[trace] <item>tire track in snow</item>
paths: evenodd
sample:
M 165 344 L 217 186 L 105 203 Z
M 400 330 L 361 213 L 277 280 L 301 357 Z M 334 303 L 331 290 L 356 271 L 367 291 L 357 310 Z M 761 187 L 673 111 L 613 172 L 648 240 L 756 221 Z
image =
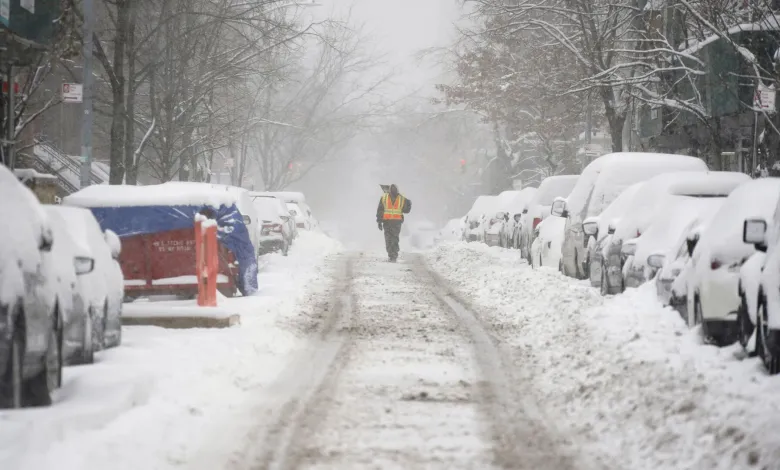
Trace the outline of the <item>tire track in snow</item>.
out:
M 432 284 L 434 294 L 461 324 L 473 342 L 475 355 L 484 379 L 482 383 L 483 407 L 491 421 L 496 463 L 504 468 L 527 469 L 581 470 L 593 468 L 591 464 L 579 460 L 575 463 L 564 451 L 566 441 L 558 435 L 545 417 L 539 406 L 520 392 L 522 387 L 513 377 L 512 369 L 523 365 L 507 363 L 512 356 L 486 329 L 468 305 L 438 274 L 434 272 L 420 256 L 415 256 L 413 266 L 418 275 Z
M 314 426 L 319 415 L 315 410 L 318 400 L 327 395 L 327 389 L 331 388 L 345 361 L 350 339 L 349 332 L 352 320 L 352 308 L 351 279 L 355 257 L 347 256 L 337 280 L 336 292 L 323 313 L 323 320 L 320 330 L 304 350 L 298 353 L 286 368 L 285 373 L 274 383 L 269 394 L 280 398 L 280 403 L 269 403 L 270 416 L 257 416 L 261 420 L 271 423 L 264 436 L 261 431 L 247 437 L 249 444 L 259 450 L 259 454 L 250 448 L 249 453 L 254 455 L 250 469 L 279 470 L 296 468 L 300 457 L 298 446 L 307 428 Z
M 479 377 L 472 350 L 453 317 L 444 310 L 432 292 L 431 285 L 415 273 L 404 256 L 398 264 L 391 264 L 376 257 L 366 257 L 356 264 L 353 285 L 355 304 L 353 333 L 348 358 L 332 391 L 317 400 L 324 415 L 300 442 L 304 448 L 300 468 L 360 468 L 393 468 L 488 469 L 494 467 L 489 427 L 480 408 Z

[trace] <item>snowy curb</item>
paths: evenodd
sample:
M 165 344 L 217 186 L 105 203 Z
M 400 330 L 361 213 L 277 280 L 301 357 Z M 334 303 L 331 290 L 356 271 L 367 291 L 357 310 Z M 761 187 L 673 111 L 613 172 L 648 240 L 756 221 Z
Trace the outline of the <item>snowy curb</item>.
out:
M 689 330 L 677 313 L 658 304 L 652 283 L 605 300 L 586 282 L 569 279 L 550 269 L 531 270 L 516 251 L 489 248 L 479 244 L 454 243 L 442 246 L 427 255 L 428 262 L 463 296 L 468 295 L 483 321 L 512 352 L 520 374 L 533 384 L 536 401 L 561 426 L 568 426 L 578 441 L 572 445 L 607 468 L 654 469 L 700 468 L 704 469 L 775 468 L 780 459 L 780 403 L 775 399 L 780 393 L 780 378 L 766 376 L 757 359 L 744 359 L 737 346 L 721 349 L 701 344 L 696 330 Z

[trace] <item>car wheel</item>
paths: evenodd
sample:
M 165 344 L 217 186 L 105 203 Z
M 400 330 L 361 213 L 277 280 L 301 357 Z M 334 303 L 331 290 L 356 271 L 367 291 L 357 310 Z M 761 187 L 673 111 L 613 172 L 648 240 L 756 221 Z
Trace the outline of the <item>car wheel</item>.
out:
M 0 383 L 0 408 L 11 408 L 16 409 L 22 407 L 23 367 L 24 343 L 24 331 L 23 327 L 17 327 L 14 330 L 10 345 L 9 358 L 6 369 L 2 377 L 2 383 Z
M 93 321 L 90 315 L 87 313 L 85 321 L 84 332 L 84 336 L 80 356 L 78 362 L 80 364 L 90 364 L 94 362 L 94 350 Z
M 601 284 L 600 289 L 601 295 L 606 296 L 610 294 L 609 287 L 607 269 L 603 262 L 601 268 L 602 272 L 601 273 Z
M 759 330 L 762 345 L 760 353 L 762 361 L 770 375 L 775 375 L 780 373 L 780 331 L 772 330 L 768 327 L 768 317 L 766 303 L 762 302 L 759 306 L 758 312 Z
M 49 342 L 46 353 L 44 357 L 42 370 L 35 376 L 28 380 L 25 384 L 24 397 L 25 405 L 30 406 L 49 406 L 52 402 L 52 392 L 61 386 L 62 379 L 62 331 L 58 321 L 52 327 L 49 332 Z
M 103 306 L 105 307 L 97 314 L 97 318 L 92 318 L 92 335 L 93 351 L 102 351 L 105 347 L 105 331 L 107 311 L 107 306 Z
M 708 330 L 707 325 L 703 318 L 703 313 L 701 305 L 700 298 L 698 294 L 694 295 L 694 325 L 699 324 L 701 325 L 701 333 L 702 339 L 705 344 L 715 344 L 714 338 L 710 334 Z
M 755 351 L 747 351 L 749 341 L 754 332 L 755 328 L 749 317 L 746 300 L 744 294 L 740 295 L 741 301 L 737 311 L 737 325 L 738 341 L 751 357 L 755 355 Z

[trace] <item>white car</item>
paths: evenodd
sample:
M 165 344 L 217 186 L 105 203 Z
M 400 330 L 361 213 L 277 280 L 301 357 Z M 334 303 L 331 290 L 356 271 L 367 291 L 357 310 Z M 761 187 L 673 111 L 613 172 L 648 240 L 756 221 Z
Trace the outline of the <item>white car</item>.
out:
M 290 239 L 289 243 L 291 247 L 298 234 L 298 229 L 295 220 L 285 202 L 275 193 L 250 191 L 249 195 L 253 200 L 259 197 L 270 198 L 277 207 L 277 211 L 286 218 L 286 222 L 289 227 Z
M 606 289 L 612 293 L 622 292 L 625 287 L 637 286 L 646 280 L 645 275 L 647 256 L 652 253 L 643 253 L 639 259 L 634 254 L 646 232 L 658 214 L 662 219 L 670 208 L 679 205 L 692 198 L 725 198 L 740 184 L 750 180 L 749 176 L 736 172 L 706 172 L 685 171 L 664 173 L 647 180 L 632 198 L 609 241 L 603 248 L 602 257 L 602 284 L 606 281 Z M 630 276 L 633 284 L 628 285 L 624 282 Z M 630 244 L 624 243 L 630 239 L 636 239 L 636 243 Z
M 296 203 L 292 202 L 288 202 L 286 205 L 289 211 L 295 222 L 296 228 L 302 230 L 311 230 L 310 222 L 308 217 L 302 208 Z
M 93 341 L 93 349 L 99 350 L 120 345 L 122 333 L 121 324 L 121 315 L 124 296 L 124 278 L 118 261 L 121 250 L 121 241 L 110 229 L 104 233 L 90 210 L 76 207 L 60 206 L 56 210 L 66 223 L 67 229 L 74 240 L 83 240 L 89 248 L 91 256 L 94 260 L 94 270 L 88 274 L 81 275 L 81 282 L 87 284 L 85 302 L 92 321 Z
M 544 266 L 556 269 L 560 269 L 561 259 L 561 251 L 563 240 L 566 220 L 559 217 L 550 217 L 543 220 L 536 228 L 537 233 L 531 248 L 532 267 L 539 267 Z
M 520 220 L 523 214 L 527 213 L 531 203 L 538 191 L 536 187 L 526 187 L 519 191 L 514 191 L 510 192 L 510 196 L 500 201 L 499 211 L 503 213 L 503 222 L 500 222 L 500 232 L 499 245 L 506 248 L 519 248 L 515 243 L 516 237 L 514 235 L 520 231 Z
M 603 295 L 610 294 L 608 283 L 603 282 L 606 275 L 603 255 L 604 247 L 609 246 L 611 238 L 621 218 L 625 213 L 634 197 L 646 182 L 639 182 L 630 186 L 621 193 L 600 215 L 586 219 L 583 223 L 583 229 L 589 241 L 589 272 L 590 282 L 593 287 L 600 288 Z
M 738 187 L 732 192 L 701 235 L 691 258 L 692 272 L 687 289 L 688 312 L 693 312 L 693 322 L 697 324 L 702 323 L 702 336 L 718 345 L 726 345 L 736 340 L 736 319 L 740 301 L 738 287 L 741 267 L 756 251 L 754 245 L 743 242 L 743 228 L 745 220 L 755 218 L 770 220 L 780 199 L 780 178 L 763 178 L 746 182 Z
M 531 265 L 530 249 L 533 242 L 536 226 L 550 215 L 550 211 L 553 201 L 559 197 L 568 197 L 580 175 L 557 175 L 545 178 L 528 204 L 528 209 L 519 216 L 512 216 L 516 222 L 513 237 L 513 245 L 521 249 L 521 255 L 527 259 Z
M 625 287 L 636 287 L 652 278 L 663 264 L 664 259 L 679 247 L 680 240 L 695 226 L 706 224 L 720 208 L 730 193 L 741 184 L 751 180 L 746 174 L 735 172 L 711 172 L 700 174 L 689 174 L 684 178 L 667 186 L 663 194 L 657 197 L 657 202 L 649 212 L 650 219 L 630 215 L 639 231 L 643 232 L 637 241 L 632 262 L 625 269 L 624 281 Z M 672 180 L 671 175 L 665 175 L 667 183 Z M 649 264 L 652 256 L 653 264 Z
M 635 183 L 647 180 L 659 174 L 677 171 L 707 171 L 706 163 L 702 159 L 680 155 L 632 152 L 611 153 L 596 159 L 586 167 L 568 197 L 556 199 L 551 210 L 552 214 L 566 219 L 566 227 L 562 251 L 563 261 L 563 271 L 565 275 L 582 279 L 589 278 L 588 242 L 583 231 L 582 224 L 587 218 L 599 215 L 625 189 Z
M 46 406 L 51 404 L 51 394 L 61 384 L 62 356 L 63 313 L 59 308 L 60 302 L 68 302 L 68 298 L 58 299 L 60 291 L 54 267 L 60 265 L 72 266 L 72 260 L 57 258 L 52 246 L 59 242 L 53 234 L 47 215 L 32 192 L 16 179 L 13 173 L 0 164 L 0 216 L 6 225 L 0 232 L 0 408 L 19 408 L 23 406 Z
M 464 225 L 463 240 L 471 242 L 478 241 L 483 241 L 485 236 L 485 227 L 483 224 L 487 222 L 486 218 L 489 213 L 491 218 L 495 215 L 496 196 L 481 195 L 477 198 L 469 211 L 468 211 Z
M 72 260 L 72 263 L 60 262 L 53 267 L 60 284 L 58 299 L 60 299 L 59 308 L 63 315 L 62 357 L 65 364 L 88 364 L 93 362 L 94 352 L 99 349 L 94 344 L 93 324 L 88 303 L 90 287 L 88 274 L 93 271 L 95 262 L 86 240 L 76 239 L 68 228 L 69 223 L 60 206 L 47 204 L 44 208 L 57 243 L 53 245 L 52 252 L 59 260 Z
M 292 226 L 290 223 L 292 217 L 284 204 L 274 196 L 253 195 L 252 198 L 256 213 L 258 214 L 258 223 L 260 231 L 258 246 L 258 254 L 262 255 L 279 251 L 286 257 L 293 239 Z
M 773 292 L 780 284 L 777 277 L 780 273 L 780 250 L 777 245 L 780 241 L 780 201 L 770 218 L 756 217 L 745 218 L 743 229 L 743 242 L 752 244 L 756 251 L 743 265 L 740 271 L 739 290 L 741 302 L 737 316 L 737 333 L 739 341 L 748 352 L 758 354 L 770 374 L 780 374 L 780 310 L 778 303 L 779 297 L 777 292 Z M 772 181 L 778 178 L 767 178 Z

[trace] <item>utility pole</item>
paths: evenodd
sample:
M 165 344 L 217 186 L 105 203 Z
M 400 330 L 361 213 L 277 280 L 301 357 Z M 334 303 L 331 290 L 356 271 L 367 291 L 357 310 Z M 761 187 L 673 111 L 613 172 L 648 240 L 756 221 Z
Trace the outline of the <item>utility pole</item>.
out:
M 92 153 L 93 101 L 93 76 L 92 69 L 93 33 L 95 16 L 94 11 L 93 0 L 83 0 L 83 7 L 84 20 L 83 29 L 83 81 L 82 85 L 83 91 L 83 108 L 82 123 L 80 188 L 84 188 L 90 185 L 91 175 Z

